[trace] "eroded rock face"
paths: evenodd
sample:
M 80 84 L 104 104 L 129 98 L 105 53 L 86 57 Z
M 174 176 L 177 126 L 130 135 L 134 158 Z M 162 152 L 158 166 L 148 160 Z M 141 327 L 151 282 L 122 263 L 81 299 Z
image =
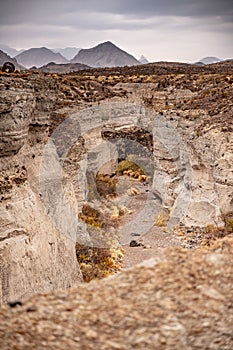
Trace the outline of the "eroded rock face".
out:
M 137 104 L 123 104 L 117 103 L 107 106 L 101 105 L 100 109 L 103 115 L 109 113 L 111 117 L 102 123 L 102 137 L 115 145 L 118 152 L 118 158 L 123 159 L 133 154 L 136 162 L 146 168 L 150 161 L 154 162 L 153 173 L 147 173 L 153 178 L 152 189 L 154 193 L 160 197 L 165 207 L 169 209 L 172 225 L 179 225 L 180 221 L 189 226 L 197 226 L 204 227 L 208 225 L 219 226 L 224 226 L 224 215 L 233 211 L 233 175 L 232 171 L 233 157 L 233 134 L 216 126 L 211 127 L 207 126 L 203 127 L 201 136 L 197 132 L 198 124 L 196 118 L 193 120 L 191 115 L 190 119 L 185 118 L 187 112 L 166 111 L 163 115 L 152 110 L 140 108 L 139 100 L 145 90 L 145 83 L 141 92 L 138 86 L 135 92 L 136 96 L 132 96 L 132 101 L 138 100 Z M 98 117 L 98 107 L 94 113 Z M 142 139 L 143 129 L 145 134 Z M 113 113 L 114 105 L 116 109 Z
M 232 112 L 228 103 L 221 112 L 219 100 L 211 95 L 206 97 L 213 79 L 196 75 L 196 84 L 190 76 L 172 74 L 162 79 L 160 74 L 151 78 L 152 69 L 148 76 L 139 76 L 117 75 L 109 76 L 109 72 L 83 75 L 74 74 L 65 76 L 24 73 L 18 77 L 3 77 L 0 86 L 2 96 L 0 128 L 1 156 L 0 161 L 1 171 L 2 227 L 1 231 L 2 281 L 2 299 L 6 301 L 39 291 L 70 286 L 80 280 L 80 273 L 75 257 L 74 242 L 78 234 L 85 244 L 89 238 L 83 227 L 75 219 L 82 209 L 82 205 L 89 197 L 89 185 L 95 184 L 95 175 L 100 171 L 109 175 L 116 171 L 118 158 L 125 158 L 132 150 L 136 152 L 135 160 L 144 166 L 150 177 L 150 191 L 143 215 L 152 221 L 147 225 L 153 225 L 155 215 L 164 209 L 170 213 L 171 224 L 177 225 L 181 221 L 188 226 L 224 225 L 223 217 L 233 211 L 232 172 L 233 157 Z M 222 91 L 221 100 L 227 102 L 231 93 L 231 77 L 224 77 L 214 83 Z M 53 148 L 52 157 L 46 157 L 45 143 Z M 140 217 L 133 223 L 137 227 L 143 221 Z M 64 124 L 65 120 L 73 120 L 74 124 Z M 156 211 L 152 210 L 154 202 L 157 207 Z M 113 137 L 119 141 L 110 142 Z M 41 176 L 42 168 L 46 177 Z M 151 227 L 145 225 L 145 231 Z M 141 147 L 146 148 L 141 154 Z M 134 78 L 140 82 L 133 83 Z
M 1 184 L 0 233 L 0 301 L 4 302 L 32 294 L 36 292 L 69 287 L 76 285 L 82 278 L 76 258 L 75 247 L 75 242 L 61 233 L 50 220 L 41 201 L 39 190 L 39 182 L 40 164 L 43 151 L 43 144 L 47 138 L 48 130 L 48 116 L 43 110 L 33 111 L 38 103 L 36 95 L 32 87 L 28 85 L 26 89 L 13 87 L 6 90 L 2 88 L 1 93 L 0 143 L 1 147 L 0 156 L 0 180 Z M 22 85 L 25 83 L 19 79 L 18 83 Z
M 1 91 L 1 96 L 0 113 L 1 113 L 0 126 L 1 133 L 0 140 L 0 147 L 1 151 L 0 156 L 12 155 L 18 152 L 27 140 L 31 113 L 34 106 L 34 96 L 30 90 L 24 90 L 19 92 L 15 91 L 11 91 Z
M 163 92 L 157 83 L 142 84 L 134 83 L 119 84 L 115 85 L 116 89 L 124 87 L 130 94 L 129 102 L 140 104 L 149 104 L 151 112 L 143 115 L 141 119 L 142 126 L 153 129 L 153 153 L 159 165 L 154 177 L 153 190 L 162 196 L 165 206 L 173 210 L 179 194 L 183 195 L 180 184 L 184 190 L 183 199 L 189 191 L 189 199 L 185 205 L 185 212 L 180 216 L 187 226 L 202 226 L 211 225 L 224 226 L 224 215 L 233 211 L 233 174 L 232 170 L 233 156 L 232 112 L 223 116 L 214 111 L 209 111 L 212 107 L 211 98 L 207 105 L 207 100 L 203 101 L 199 109 L 188 108 L 190 102 L 199 98 L 199 94 L 188 89 L 178 89 L 171 84 Z M 184 100 L 187 105 L 184 109 L 180 108 Z M 160 176 L 164 185 L 161 188 Z M 215 112 L 217 116 L 208 116 Z

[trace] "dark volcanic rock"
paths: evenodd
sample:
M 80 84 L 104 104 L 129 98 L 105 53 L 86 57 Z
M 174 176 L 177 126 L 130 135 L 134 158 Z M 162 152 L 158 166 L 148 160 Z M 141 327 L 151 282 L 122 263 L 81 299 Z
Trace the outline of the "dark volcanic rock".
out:
M 15 67 L 13 63 L 9 62 L 5 62 L 2 68 L 2 70 L 3 72 L 12 73 L 15 71 Z

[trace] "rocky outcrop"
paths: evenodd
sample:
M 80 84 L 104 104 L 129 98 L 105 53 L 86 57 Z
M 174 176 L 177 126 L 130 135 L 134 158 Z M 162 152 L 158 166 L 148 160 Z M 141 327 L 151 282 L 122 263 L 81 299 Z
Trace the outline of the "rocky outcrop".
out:
M 25 143 L 27 140 L 30 121 L 32 110 L 34 106 L 34 97 L 31 91 L 26 89 L 19 92 L 15 91 L 1 91 L 1 103 L 0 107 L 1 117 L 0 123 L 1 133 L 1 157 L 9 155 L 10 156 L 16 154 Z
M 2 70 L 2 72 L 11 73 L 13 73 L 15 71 L 15 67 L 13 63 L 9 62 L 5 62 L 3 65 Z
M 165 252 L 162 259 L 153 258 L 143 264 L 101 281 L 93 281 L 76 289 L 72 289 L 36 296 L 18 303 L 4 306 L 0 311 L 0 345 L 2 350 L 8 350 L 15 346 L 20 350 L 32 348 L 51 349 L 97 349 L 146 349 L 212 349 L 216 350 L 220 349 L 231 350 L 233 346 L 232 328 L 233 320 L 233 295 L 232 286 L 233 264 L 232 260 L 233 248 L 233 238 L 225 238 L 209 249 L 192 251 L 177 249 L 170 249 Z
M 25 87 L 11 87 L 6 90 L 5 86 L 1 85 L 1 97 L 0 142 L 1 146 L 0 163 L 1 203 L 0 258 L 0 300 L 4 302 L 42 291 L 73 286 L 77 284 L 82 279 L 75 253 L 75 242 L 70 238 L 63 235 L 54 225 L 49 218 L 40 197 L 39 184 L 40 165 L 43 153 L 43 147 L 48 135 L 48 115 L 46 115 L 46 107 L 49 103 L 49 99 L 43 98 L 43 91 L 35 92 L 31 85 L 17 78 L 15 83 Z

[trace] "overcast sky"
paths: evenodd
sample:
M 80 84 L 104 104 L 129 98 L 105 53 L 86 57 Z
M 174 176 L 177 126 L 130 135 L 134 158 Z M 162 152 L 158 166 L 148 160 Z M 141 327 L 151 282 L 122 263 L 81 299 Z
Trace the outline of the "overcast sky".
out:
M 227 0 L 137 0 L 1 0 L 0 7 L 0 43 L 9 45 L 18 49 L 25 48 L 46 46 L 50 48 L 73 46 L 87 48 L 94 46 L 101 42 L 109 40 L 138 58 L 142 53 L 151 61 L 157 61 L 161 60 L 194 62 L 206 56 L 216 56 L 224 59 L 233 57 L 233 0 Z

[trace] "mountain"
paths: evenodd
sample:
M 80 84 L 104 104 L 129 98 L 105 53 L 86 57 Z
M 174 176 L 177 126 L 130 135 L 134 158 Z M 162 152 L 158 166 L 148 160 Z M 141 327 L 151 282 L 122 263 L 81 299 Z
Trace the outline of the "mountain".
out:
M 203 63 L 204 64 L 208 64 L 217 63 L 222 61 L 223 60 L 216 57 L 204 57 L 206 58 L 202 58 L 199 62 Z
M 16 50 L 16 49 L 4 44 L 0 44 L 0 50 L 1 50 L 11 57 L 14 57 L 24 51 L 24 49 L 18 50 Z
M 45 47 L 40 47 L 42 48 L 33 48 L 26 50 L 15 57 L 19 63 L 28 68 L 32 67 L 33 66 L 40 67 L 50 62 L 61 63 L 66 63 L 68 62 L 66 58 L 64 57 L 59 53 L 55 53 L 49 49 Z
M 82 63 L 92 67 L 109 67 L 124 66 L 128 66 L 139 65 L 140 63 L 136 58 L 124 51 L 119 48 L 112 43 L 108 41 L 98 45 L 95 47 L 88 49 L 81 49 L 71 62 L 74 63 Z
M 200 61 L 196 62 L 195 61 L 194 65 L 199 66 L 205 66 L 205 64 Z
M 20 70 L 23 69 L 25 68 L 23 67 L 22 66 L 18 64 L 17 60 L 15 58 L 11 58 L 11 57 L 1 50 L 0 51 L 0 66 L 4 66 L 2 65 L 6 62 L 10 62 L 14 64 L 16 69 Z
M 74 72 L 76 71 L 89 69 L 92 68 L 88 66 L 83 64 L 77 63 L 57 64 L 53 62 L 51 62 L 39 68 L 36 70 L 51 73 L 60 73 L 58 74 Z
M 149 63 L 149 62 L 145 56 L 141 55 L 140 59 L 139 57 L 139 62 L 143 64 L 145 64 Z
M 67 48 L 62 48 L 50 49 L 55 53 L 59 53 L 68 60 L 70 60 L 74 58 L 81 49 L 82 48 L 72 47 L 65 47 Z

